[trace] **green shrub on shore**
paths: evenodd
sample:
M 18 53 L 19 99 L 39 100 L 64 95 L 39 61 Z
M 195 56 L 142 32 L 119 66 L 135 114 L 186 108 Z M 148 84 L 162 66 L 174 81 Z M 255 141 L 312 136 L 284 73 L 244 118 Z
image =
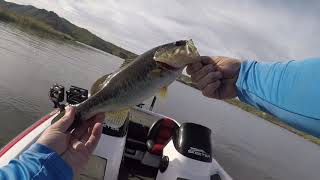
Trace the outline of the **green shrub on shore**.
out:
M 296 129 L 287 124 L 284 123 L 279 119 L 265 112 L 261 111 L 254 107 L 250 105 L 244 103 L 237 99 L 228 99 L 230 100 L 225 100 L 225 102 L 238 107 L 245 111 L 246 111 L 255 115 L 259 117 L 275 124 L 292 132 L 298 135 L 303 137 L 305 139 L 320 145 L 320 138 L 318 138 L 303 132 Z
M 14 16 L 9 14 L 5 12 L 0 9 L 0 19 L 1 21 L 10 22 L 15 22 L 16 21 L 16 17 L 14 17 Z
M 7 22 L 11 22 L 16 24 L 24 28 L 28 28 L 34 30 L 42 32 L 47 33 L 47 35 L 51 35 L 59 37 L 64 39 L 68 39 L 70 40 L 72 39 L 70 36 L 55 30 L 53 28 L 46 24 L 31 17 L 23 16 L 8 12 L 0 9 L 0 20 Z

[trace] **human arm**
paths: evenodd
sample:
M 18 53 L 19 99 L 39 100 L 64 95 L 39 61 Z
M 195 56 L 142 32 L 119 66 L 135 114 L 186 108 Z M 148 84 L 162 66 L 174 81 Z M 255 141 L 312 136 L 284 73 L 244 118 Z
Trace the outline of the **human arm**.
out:
M 0 168 L 0 180 L 28 180 L 32 179 L 36 180 L 45 179 L 49 180 L 62 179 L 72 179 L 73 175 L 73 172 L 70 166 L 61 158 L 59 154 L 45 146 L 40 144 L 34 144 L 27 150 L 20 155 L 18 159 L 14 159 L 10 161 L 8 165 Z
M 240 100 L 272 114 L 278 117 L 283 121 L 291 125 L 296 128 L 311 134 L 320 138 L 320 110 L 318 104 L 320 100 L 320 59 L 316 58 L 298 61 L 270 62 L 245 61 L 235 67 L 230 66 L 236 62 L 228 62 L 231 61 L 221 56 L 219 61 L 224 62 L 224 69 L 221 68 L 215 58 L 204 60 L 201 65 L 190 65 L 187 70 L 191 77 L 195 77 L 199 76 L 199 71 L 203 71 L 204 67 L 210 64 L 215 67 L 214 69 L 222 74 L 221 78 L 210 78 L 211 82 L 221 81 L 220 85 L 207 92 L 205 90 L 208 85 L 201 89 L 206 96 L 219 99 L 231 98 L 238 96 Z M 230 81 L 230 79 L 224 76 L 225 69 L 231 71 L 236 81 Z M 205 75 L 199 80 L 194 82 L 198 84 L 204 81 L 210 82 L 210 80 L 205 80 Z M 228 92 L 222 90 L 227 87 L 232 87 Z M 241 62 L 233 58 L 232 61 Z M 218 92 L 225 92 L 226 94 L 222 94 Z
M 0 179 L 23 179 L 21 180 L 28 179 L 72 179 L 74 173 L 76 173 L 87 163 L 89 156 L 93 151 L 99 140 L 102 130 L 101 122 L 105 119 L 103 114 L 99 114 L 92 119 L 84 123 L 78 128 L 71 133 L 67 131 L 68 128 L 72 123 L 74 119 L 74 108 L 69 108 L 61 119 L 48 128 L 40 137 L 37 142 L 19 156 L 19 158 L 10 161 L 8 165 L 0 168 Z

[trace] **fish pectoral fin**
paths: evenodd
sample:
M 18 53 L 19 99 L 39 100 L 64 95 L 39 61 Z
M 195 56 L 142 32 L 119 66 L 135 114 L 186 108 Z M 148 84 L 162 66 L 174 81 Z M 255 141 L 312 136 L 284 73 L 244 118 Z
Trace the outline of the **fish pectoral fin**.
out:
M 106 119 L 105 117 L 105 122 L 108 126 L 115 127 L 121 127 L 125 122 L 129 115 L 129 109 L 124 109 L 124 110 L 108 112 L 105 113 Z
M 161 88 L 159 93 L 160 97 L 166 97 L 167 95 L 168 88 L 169 87 L 165 86 Z
M 160 77 L 161 75 L 161 71 L 163 70 L 159 69 L 155 69 L 151 71 L 151 75 L 155 77 Z

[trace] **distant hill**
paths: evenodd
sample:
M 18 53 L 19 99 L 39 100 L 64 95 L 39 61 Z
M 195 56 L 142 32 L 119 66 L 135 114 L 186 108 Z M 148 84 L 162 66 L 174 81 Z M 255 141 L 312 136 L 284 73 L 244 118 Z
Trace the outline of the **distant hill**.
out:
M 71 37 L 76 41 L 78 41 L 96 48 L 114 55 L 124 59 L 131 59 L 137 56 L 133 53 L 115 45 L 109 42 L 107 42 L 95 35 L 86 29 L 77 26 L 73 24 L 67 20 L 59 16 L 54 12 L 43 9 L 39 9 L 33 6 L 29 5 L 20 5 L 2 0 L 0 0 L 0 11 L 7 13 L 9 16 L 0 14 L 0 20 L 12 20 L 12 16 L 15 20 L 22 17 L 27 19 L 29 21 L 34 19 L 39 22 L 38 24 L 42 23 L 48 26 L 47 29 L 51 28 L 58 32 L 65 34 Z M 36 21 L 32 23 L 37 23 Z

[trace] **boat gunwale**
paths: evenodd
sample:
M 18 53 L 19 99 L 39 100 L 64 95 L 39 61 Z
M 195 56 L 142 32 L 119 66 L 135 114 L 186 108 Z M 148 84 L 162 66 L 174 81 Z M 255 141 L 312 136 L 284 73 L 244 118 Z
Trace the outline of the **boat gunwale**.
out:
M 14 138 L 0 150 L 0 158 L 4 155 L 14 146 L 21 140 L 31 132 L 42 124 L 48 120 L 59 111 L 57 110 L 55 110 L 50 113 L 46 115 L 39 120 L 34 123 L 26 129 L 19 134 Z

